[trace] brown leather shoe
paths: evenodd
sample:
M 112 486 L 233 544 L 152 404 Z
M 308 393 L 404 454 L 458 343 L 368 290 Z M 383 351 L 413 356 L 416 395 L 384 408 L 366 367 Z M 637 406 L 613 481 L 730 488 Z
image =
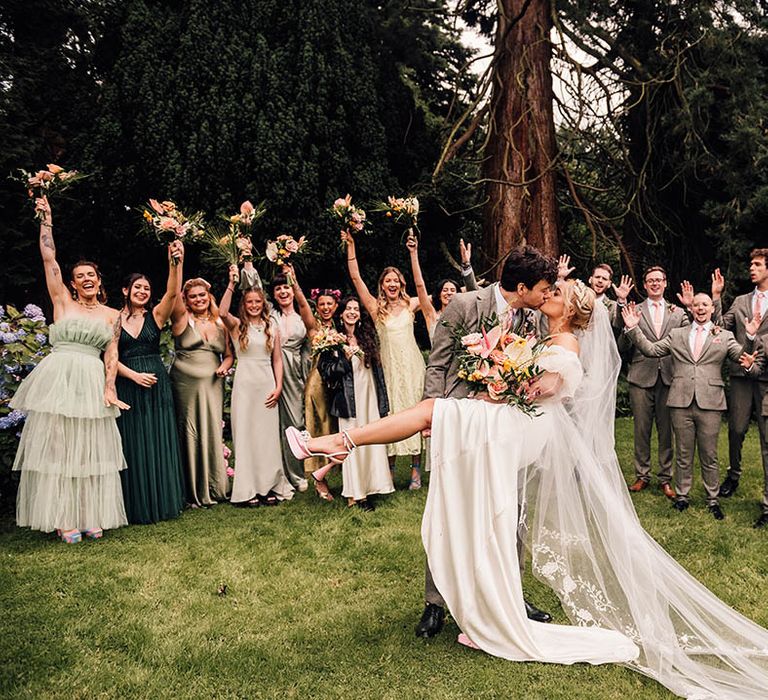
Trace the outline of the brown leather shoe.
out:
M 629 492 L 638 492 L 648 487 L 648 482 L 641 479 L 637 479 L 629 488 Z
M 666 497 L 672 500 L 676 499 L 676 494 L 674 490 L 669 483 L 665 483 L 661 485 L 661 489 Z

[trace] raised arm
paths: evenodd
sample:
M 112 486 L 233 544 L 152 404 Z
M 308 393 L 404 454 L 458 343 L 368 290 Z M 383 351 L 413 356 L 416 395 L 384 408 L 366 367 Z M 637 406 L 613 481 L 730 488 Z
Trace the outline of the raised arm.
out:
M 299 314 L 306 329 L 310 340 L 312 339 L 319 329 L 319 324 L 313 312 L 299 283 L 294 267 L 290 264 L 283 265 L 283 272 L 287 278 L 293 281 L 294 298 L 298 306 Z
M 472 244 L 464 242 L 463 238 L 459 241 L 460 250 L 461 270 L 462 282 L 466 291 L 474 291 L 478 289 L 477 281 L 471 263 L 471 256 Z
M 406 247 L 409 249 L 412 272 L 417 293 L 418 302 L 425 319 L 428 328 L 431 328 L 437 317 L 437 313 L 427 291 L 426 285 L 423 276 L 418 257 L 418 240 L 411 231 L 406 242 Z
M 361 302 L 372 318 L 376 321 L 378 316 L 378 307 L 376 299 L 370 292 L 360 274 L 359 267 L 356 255 L 356 248 L 354 240 L 351 234 L 346 231 L 341 231 L 341 239 L 346 245 L 348 269 L 352 283 Z
M 181 282 L 183 274 L 183 265 L 184 249 L 183 244 L 180 240 L 176 240 L 168 246 L 168 254 L 169 270 L 165 294 L 157 305 L 153 310 L 153 316 L 159 328 L 163 327 L 170 317 L 181 291 Z
M 52 219 L 52 211 L 46 196 L 35 199 L 36 209 L 42 216 L 40 224 L 39 245 L 43 262 L 48 292 L 54 306 L 55 311 L 60 310 L 71 298 L 68 290 L 62 278 L 61 270 L 56 259 L 56 251 L 53 238 Z
M 239 271 L 237 265 L 229 265 L 229 281 L 220 301 L 219 306 L 219 315 L 222 321 L 229 332 L 236 336 L 239 328 L 239 319 L 230 312 L 233 294 L 236 286 L 240 277 Z
M 662 339 L 656 342 L 651 342 L 638 327 L 640 316 L 640 312 L 633 303 L 622 309 L 622 315 L 626 328 L 626 336 L 637 348 L 642 354 L 648 357 L 663 357 L 669 355 L 671 351 L 671 336 L 669 335 Z

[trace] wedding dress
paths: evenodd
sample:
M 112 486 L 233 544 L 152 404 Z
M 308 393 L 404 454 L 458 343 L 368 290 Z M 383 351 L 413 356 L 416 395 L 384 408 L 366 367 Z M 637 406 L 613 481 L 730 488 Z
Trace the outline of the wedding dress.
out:
M 768 632 L 732 609 L 693 578 L 643 530 L 627 492 L 614 450 L 615 385 L 620 365 L 605 308 L 597 304 L 589 328 L 580 337 L 580 356 L 559 346 L 551 346 L 539 364 L 563 380 L 557 395 L 542 403 L 539 417 L 530 418 L 511 406 L 477 400 L 436 400 L 432 423 L 432 474 L 421 534 L 433 577 L 460 629 L 482 650 L 505 659 L 561 663 L 622 663 L 659 681 L 677 695 L 695 700 L 768 697 Z M 517 553 L 518 532 L 530 543 L 533 575 L 554 589 L 572 626 L 543 624 L 526 619 Z

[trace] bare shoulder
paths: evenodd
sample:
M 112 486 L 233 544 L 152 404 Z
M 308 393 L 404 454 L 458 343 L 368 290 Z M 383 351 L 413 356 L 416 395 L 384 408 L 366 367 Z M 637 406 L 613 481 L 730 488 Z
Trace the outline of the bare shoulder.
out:
M 579 353 L 579 343 L 575 335 L 571 333 L 566 332 L 562 333 L 559 333 L 551 337 L 550 344 L 562 347 L 577 354 Z

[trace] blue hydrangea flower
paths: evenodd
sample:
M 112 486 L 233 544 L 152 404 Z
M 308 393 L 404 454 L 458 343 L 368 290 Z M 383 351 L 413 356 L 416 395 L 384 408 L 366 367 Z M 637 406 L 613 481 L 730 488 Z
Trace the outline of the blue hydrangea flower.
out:
M 47 336 L 43 333 L 37 333 L 36 335 L 35 333 L 35 338 L 36 342 L 40 345 L 44 345 L 47 344 Z
M 9 332 L 10 330 L 10 324 L 7 322 L 0 322 L 0 332 Z
M 4 318 L 5 316 L 5 308 L 2 306 L 0 306 L 0 318 Z
M 16 426 L 23 422 L 25 418 L 25 413 L 17 410 L 12 410 L 8 415 L 0 418 L 0 429 L 5 430 Z
M 34 321 L 45 321 L 45 317 L 41 308 L 34 304 L 27 304 L 22 312 L 24 316 Z

